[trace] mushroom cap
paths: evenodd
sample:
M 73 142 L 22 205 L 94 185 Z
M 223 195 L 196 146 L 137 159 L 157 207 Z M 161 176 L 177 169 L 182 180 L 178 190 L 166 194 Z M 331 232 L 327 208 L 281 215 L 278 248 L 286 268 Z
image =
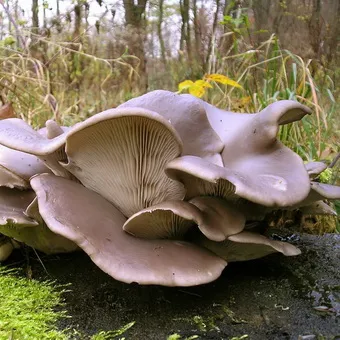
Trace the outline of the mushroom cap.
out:
M 183 150 L 182 155 L 192 155 L 201 157 L 208 160 L 213 163 L 219 165 L 223 165 L 220 154 L 222 152 L 224 145 L 219 137 L 209 123 L 202 101 L 195 97 L 190 95 L 179 95 L 170 91 L 160 90 L 156 90 L 128 101 L 119 106 L 120 108 L 131 107 L 138 107 L 150 110 L 158 113 L 170 122 L 175 128 L 183 142 Z
M 207 251 L 189 243 L 169 240 L 148 240 L 136 238 L 124 232 L 122 227 L 126 219 L 114 206 L 96 193 L 79 184 L 63 178 L 46 174 L 42 174 L 31 179 L 31 185 L 37 195 L 40 212 L 48 227 L 53 231 L 77 243 L 91 258 L 96 265 L 114 278 L 127 283 L 136 282 L 142 284 L 158 284 L 168 286 L 188 286 L 202 284 L 212 281 L 218 277 L 226 265 L 226 262 Z
M 64 148 L 67 134 L 65 133 L 58 136 L 52 139 L 47 139 L 38 132 L 33 129 L 27 123 L 20 119 L 13 118 L 0 121 L 0 144 L 1 144 L 9 148 L 36 156 L 43 160 L 47 166 L 49 168 L 57 175 L 69 178 L 71 177 L 70 173 L 65 170 L 58 162 L 64 160 L 65 158 Z
M 16 118 L 13 118 L 0 121 L 0 144 L 12 149 L 24 152 L 30 154 L 38 156 L 45 156 L 50 154 L 56 151 L 65 145 L 66 138 L 66 134 L 63 134 L 55 138 L 50 140 L 46 138 L 40 134 L 24 121 Z
M 0 235 L 0 262 L 2 262 L 6 260 L 11 254 L 14 248 L 14 247 L 10 239 L 4 236 Z
M 47 120 L 45 124 L 45 127 L 38 130 L 37 132 L 43 136 L 48 139 L 52 139 L 59 136 L 70 129 L 70 127 L 61 126 L 60 127 L 58 123 L 53 120 Z
M 324 199 L 331 200 L 336 200 L 340 199 L 340 186 L 338 186 L 327 184 L 315 182 L 312 181 L 310 185 L 310 191 L 307 197 L 301 201 L 290 207 L 291 210 L 295 209 L 299 209 L 302 207 L 306 207 L 311 205 L 319 201 L 326 200 Z
M 32 190 L 28 190 L 24 191 L 16 189 L 11 189 L 4 187 L 0 187 L 0 226 L 8 226 L 12 225 L 25 226 L 33 227 L 39 225 L 36 221 L 29 217 L 24 213 L 28 205 L 31 203 L 35 196 L 34 192 Z M 3 232 L 1 229 L 0 231 L 2 234 Z
M 313 197 L 319 197 L 319 199 L 338 200 L 340 199 L 340 186 L 315 182 L 311 182 L 311 195 L 313 195 Z
M 202 217 L 202 221 L 199 225 L 199 228 L 206 237 L 214 241 L 224 241 L 227 237 L 240 232 L 244 229 L 246 221 L 245 217 L 235 206 L 223 199 L 215 197 L 203 196 L 199 197 L 196 197 L 190 200 L 190 203 L 196 206 L 201 211 Z
M 265 184 L 267 193 L 270 187 L 274 188 L 268 198 L 269 202 L 265 203 L 249 197 L 250 201 L 268 206 L 275 205 L 287 206 L 305 198 L 308 193 L 309 182 L 308 175 L 301 158 L 291 150 L 278 141 L 276 137 L 280 125 L 290 123 L 301 119 L 304 115 L 312 113 L 310 109 L 294 101 L 279 101 L 272 104 L 257 114 L 241 114 L 224 111 L 202 101 L 202 105 L 205 107 L 210 124 L 220 137 L 225 146 L 222 152 L 222 159 L 225 167 L 240 174 L 242 177 L 254 180 L 256 178 L 259 183 Z
M 337 212 L 327 204 L 321 200 L 319 201 L 317 201 L 309 205 L 301 207 L 298 209 L 305 215 L 331 215 L 336 216 L 337 214 Z
M 165 166 L 170 161 L 179 156 L 182 149 L 181 141 L 175 130 L 167 120 L 154 112 L 138 108 L 122 108 L 104 111 L 73 127 L 68 133 L 66 145 L 66 151 L 68 158 L 68 163 L 63 166 L 78 179 L 86 187 L 97 192 L 114 204 L 124 215 L 129 217 L 140 210 L 164 201 L 182 199 L 184 195 L 184 190 L 181 184 L 170 179 L 164 173 Z
M 242 232 L 228 237 L 228 239 L 222 242 L 215 242 L 201 236 L 194 241 L 195 243 L 205 247 L 217 255 L 229 262 L 244 261 L 251 260 L 263 257 L 272 253 L 279 252 L 287 256 L 293 256 L 298 255 L 302 252 L 298 248 L 291 244 L 284 242 L 271 240 L 260 234 L 248 231 L 242 231 Z
M 22 178 L 6 168 L 0 165 L 0 187 L 17 188 L 25 189 L 29 188 L 29 183 L 23 179 Z
M 38 212 L 37 207 L 35 210 L 36 212 L 33 216 L 28 213 L 28 207 L 34 203 L 35 193 L 31 190 L 25 190 L 25 191 L 14 189 L 4 188 L 0 188 L 0 233 L 41 251 L 42 251 L 48 254 L 55 253 L 70 252 L 79 248 L 71 241 L 53 233 L 47 228 Z
M 294 122 L 302 119 L 307 114 L 313 113 L 309 108 L 295 101 L 287 100 L 283 100 L 272 103 L 259 113 L 251 114 L 242 114 L 226 111 L 213 106 L 201 100 L 201 103 L 206 110 L 209 121 L 211 125 L 224 143 L 229 148 L 232 141 L 237 147 L 237 143 L 242 144 L 244 149 L 249 148 L 249 152 L 270 141 L 270 137 L 276 137 L 278 130 L 278 126 Z M 243 139 L 248 138 L 253 140 L 254 144 L 246 143 L 238 143 L 241 135 Z
M 166 201 L 144 209 L 131 216 L 124 224 L 123 230 L 136 237 L 151 239 L 179 239 L 185 235 L 191 227 L 192 228 L 196 224 L 200 225 L 202 221 L 201 211 L 193 205 L 185 201 Z
M 293 205 L 306 197 L 310 189 L 309 179 L 306 170 L 303 168 L 302 172 L 286 168 L 287 172 L 271 169 L 269 164 L 264 162 L 263 166 L 257 167 L 258 163 L 253 164 L 249 163 L 247 168 L 241 167 L 241 170 L 217 166 L 198 157 L 190 156 L 183 156 L 168 163 L 165 170 L 167 175 L 173 179 L 182 182 L 186 189 L 186 199 L 204 195 L 221 197 L 226 199 L 235 200 L 240 197 L 246 199 L 255 203 L 270 207 L 279 206 L 281 207 Z M 284 152 L 277 152 L 276 158 L 284 157 Z M 267 165 L 267 168 L 262 170 Z
M 322 172 L 327 169 L 327 165 L 325 163 L 321 162 L 309 162 L 305 164 L 305 167 L 309 175 L 310 179 L 314 179 L 315 178 Z
M 11 149 L 4 146 L 0 145 L 0 165 L 6 168 L 27 182 L 33 176 L 40 173 L 49 173 L 50 171 L 40 159 L 35 156 L 22 152 Z

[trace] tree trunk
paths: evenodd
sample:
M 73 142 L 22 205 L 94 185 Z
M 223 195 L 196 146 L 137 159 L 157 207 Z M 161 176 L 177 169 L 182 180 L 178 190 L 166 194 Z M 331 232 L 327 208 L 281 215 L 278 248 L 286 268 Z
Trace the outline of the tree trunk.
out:
M 211 56 L 213 45 L 215 39 L 215 35 L 218 22 L 218 15 L 220 7 L 220 0 L 216 0 L 216 11 L 214 15 L 214 19 L 213 24 L 211 37 L 210 37 L 208 45 L 207 53 L 204 65 L 204 72 L 208 72 L 209 64 L 209 63 Z
M 143 92 L 147 91 L 148 82 L 147 81 L 146 64 L 146 60 L 144 48 L 145 40 L 146 40 L 145 27 L 146 26 L 144 16 L 147 0 L 138 0 L 137 4 L 134 3 L 134 0 L 123 0 L 124 7 L 125 11 L 125 22 L 128 34 L 127 41 L 129 53 L 135 56 L 139 59 L 139 64 L 134 66 L 139 76 L 139 84 L 140 88 Z
M 163 63 L 166 67 L 166 58 L 165 45 L 162 33 L 163 12 L 163 10 L 164 0 L 159 0 L 159 14 L 158 18 L 157 27 L 158 37 L 160 45 L 161 57 Z
M 199 60 L 200 64 L 202 65 L 204 62 L 202 54 L 202 49 L 201 32 L 199 20 L 198 16 L 197 1 L 198 0 L 193 0 L 193 5 L 194 25 L 194 33 L 195 47 L 195 51 L 196 55 Z
M 32 31 L 33 33 L 38 34 L 39 32 L 39 7 L 38 0 L 32 0 Z
M 182 19 L 181 34 L 180 48 L 183 52 L 184 46 L 184 42 L 186 46 L 186 50 L 188 58 L 189 65 L 192 65 L 192 53 L 191 34 L 189 16 L 189 0 L 180 0 L 180 10 Z

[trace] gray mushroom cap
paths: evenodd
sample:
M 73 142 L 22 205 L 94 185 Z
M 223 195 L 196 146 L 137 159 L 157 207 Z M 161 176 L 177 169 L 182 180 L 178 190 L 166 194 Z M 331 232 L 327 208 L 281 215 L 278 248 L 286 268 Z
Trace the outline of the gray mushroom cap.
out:
M 193 242 L 208 249 L 217 255 L 229 262 L 245 261 L 260 258 L 276 252 L 280 252 L 286 256 L 295 256 L 301 254 L 301 252 L 298 248 L 291 244 L 284 242 L 271 240 L 260 234 L 248 231 L 244 231 L 242 232 L 228 237 L 228 239 L 222 242 L 215 242 L 201 236 L 196 238 Z
M 235 206 L 223 199 L 215 197 L 203 196 L 197 197 L 190 200 L 190 203 L 200 209 L 202 216 L 202 221 L 199 225 L 200 231 L 208 238 L 214 241 L 222 241 L 231 235 L 239 233 L 244 229 L 246 221 L 245 217 Z
M 300 168 L 294 169 L 295 162 L 291 162 L 292 168 L 288 171 L 288 165 L 286 164 L 284 172 L 276 171 L 277 166 L 272 167 L 265 162 L 259 169 L 257 161 L 252 164 L 249 160 L 248 168 L 235 169 L 217 166 L 198 157 L 190 156 L 183 156 L 168 163 L 166 167 L 166 174 L 173 179 L 182 182 L 186 189 L 186 198 L 190 199 L 194 197 L 203 195 L 214 196 L 237 201 L 240 197 L 265 206 L 273 207 L 278 206 L 282 207 L 286 206 L 290 206 L 300 201 L 306 197 L 309 191 L 310 185 L 308 176 L 306 170 Z M 261 168 L 267 165 L 266 170 L 262 173 Z M 283 153 L 278 153 L 276 157 L 283 156 Z
M 30 190 L 21 191 L 23 190 L 4 188 L 0 188 L 0 233 L 34 248 L 48 254 L 74 251 L 79 248 L 75 244 L 59 235 L 56 235 L 47 228 L 38 212 L 38 208 L 28 210 L 28 207 L 31 207 L 34 201 L 35 195 L 34 191 Z M 36 213 L 31 214 L 32 210 Z
M 12 241 L 8 238 L 3 235 L 0 234 L 0 263 L 6 260 L 11 254 L 14 249 L 14 246 Z
M 1 144 L 9 148 L 36 156 L 42 160 L 56 175 L 70 178 L 71 174 L 64 169 L 59 163 L 59 161 L 63 160 L 64 154 L 63 150 L 65 146 L 66 138 L 66 133 L 62 134 L 52 139 L 47 139 L 21 119 L 12 118 L 0 121 L 0 144 Z
M 337 212 L 327 204 L 321 200 L 319 201 L 317 201 L 309 205 L 301 207 L 299 209 L 303 214 L 304 215 L 331 215 L 336 216 L 337 214 Z
M 206 237 L 212 240 L 219 241 L 225 240 L 229 236 L 242 231 L 245 225 L 245 217 L 236 208 L 224 200 L 214 197 L 201 196 L 203 197 L 196 197 L 189 202 L 183 201 L 167 201 L 145 209 L 131 216 L 124 224 L 123 229 L 134 236 L 149 239 L 157 239 L 161 238 L 170 239 L 179 239 L 185 235 L 189 230 L 197 227 Z
M 114 204 L 124 215 L 128 217 L 145 208 L 164 201 L 182 199 L 184 195 L 184 190 L 181 184 L 170 179 L 163 173 L 167 163 L 177 157 L 182 152 L 182 146 L 180 138 L 171 124 L 157 113 L 139 108 L 121 108 L 105 111 L 92 117 L 72 128 L 68 133 L 66 145 L 66 151 L 68 158 L 68 163 L 63 166 L 88 188 L 97 192 Z
M 193 227 L 197 224 L 200 225 L 202 222 L 202 218 L 200 210 L 195 206 L 185 201 L 166 201 L 144 209 L 131 216 L 124 224 L 123 230 L 136 237 L 151 239 L 180 239 Z
M 25 181 L 29 181 L 30 178 L 35 175 L 41 173 L 49 173 L 50 171 L 40 159 L 35 156 L 22 152 L 11 149 L 4 146 L 0 145 L 0 165 L 21 178 Z
M 309 175 L 310 179 L 314 179 L 315 178 L 321 173 L 325 170 L 327 169 L 327 165 L 325 163 L 321 162 L 309 162 L 305 164 L 305 167 Z
M 223 165 L 220 154 L 222 152 L 224 145 L 219 137 L 209 123 L 206 112 L 201 100 L 189 95 L 179 95 L 170 91 L 156 90 L 139 97 L 130 100 L 119 106 L 123 108 L 130 107 L 138 107 L 150 110 L 156 112 L 168 120 L 174 127 L 183 141 L 183 150 L 182 155 L 192 155 L 201 157 L 217 165 Z
M 315 182 L 312 181 L 310 185 L 310 190 L 308 196 L 304 199 L 302 201 L 298 202 L 290 208 L 291 210 L 296 209 L 298 209 L 302 207 L 306 207 L 315 203 L 316 202 L 326 200 L 339 200 L 340 198 L 340 186 L 336 186 L 334 185 Z
M 60 127 L 58 123 L 53 120 L 47 120 L 44 127 L 38 130 L 37 132 L 43 136 L 48 139 L 52 139 L 57 137 L 70 130 L 70 127 L 61 126 Z
M 186 286 L 202 284 L 212 281 L 218 277 L 227 263 L 209 252 L 194 245 L 185 242 L 165 240 L 148 240 L 136 238 L 124 232 L 122 227 L 126 219 L 113 205 L 97 194 L 79 184 L 63 178 L 46 174 L 33 177 L 31 184 L 37 195 L 40 213 L 51 230 L 77 243 L 91 258 L 95 264 L 114 278 L 127 283 L 136 282 L 142 284 L 159 284 L 169 286 Z
M 11 224 L 15 225 L 32 227 L 39 225 L 36 221 L 28 217 L 25 213 L 27 206 L 31 203 L 35 196 L 34 192 L 30 190 L 22 191 L 23 190 L 12 189 L 4 187 L 0 187 L 0 226 L 7 226 Z

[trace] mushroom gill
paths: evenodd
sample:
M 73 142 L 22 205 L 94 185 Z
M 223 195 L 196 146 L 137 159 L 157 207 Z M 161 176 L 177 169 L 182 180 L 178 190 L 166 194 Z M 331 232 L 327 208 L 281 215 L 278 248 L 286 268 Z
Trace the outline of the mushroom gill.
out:
M 105 111 L 92 117 L 72 128 L 68 133 L 66 144 L 66 151 L 68 158 L 68 163 L 63 166 L 78 179 L 86 187 L 99 193 L 115 205 L 124 215 L 128 217 L 145 208 L 164 201 L 182 199 L 184 195 L 184 190 L 181 184 L 170 179 L 163 173 L 167 163 L 180 155 L 182 148 L 181 140 L 174 129 L 168 121 L 154 112 L 138 108 L 122 108 Z

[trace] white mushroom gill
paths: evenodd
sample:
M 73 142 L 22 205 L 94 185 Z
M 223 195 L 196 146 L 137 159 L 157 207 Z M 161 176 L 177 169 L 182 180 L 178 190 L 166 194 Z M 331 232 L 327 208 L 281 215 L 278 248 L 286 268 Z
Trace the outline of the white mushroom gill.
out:
M 184 190 L 181 184 L 170 179 L 165 175 L 164 170 L 167 163 L 180 155 L 182 148 L 181 141 L 176 132 L 167 121 L 156 113 L 142 109 L 129 108 L 106 111 L 89 119 L 70 132 L 67 138 L 66 149 L 69 163 L 64 165 L 66 169 L 79 179 L 84 186 L 99 193 L 115 205 L 127 218 L 142 209 L 167 200 L 180 199 L 184 198 Z

